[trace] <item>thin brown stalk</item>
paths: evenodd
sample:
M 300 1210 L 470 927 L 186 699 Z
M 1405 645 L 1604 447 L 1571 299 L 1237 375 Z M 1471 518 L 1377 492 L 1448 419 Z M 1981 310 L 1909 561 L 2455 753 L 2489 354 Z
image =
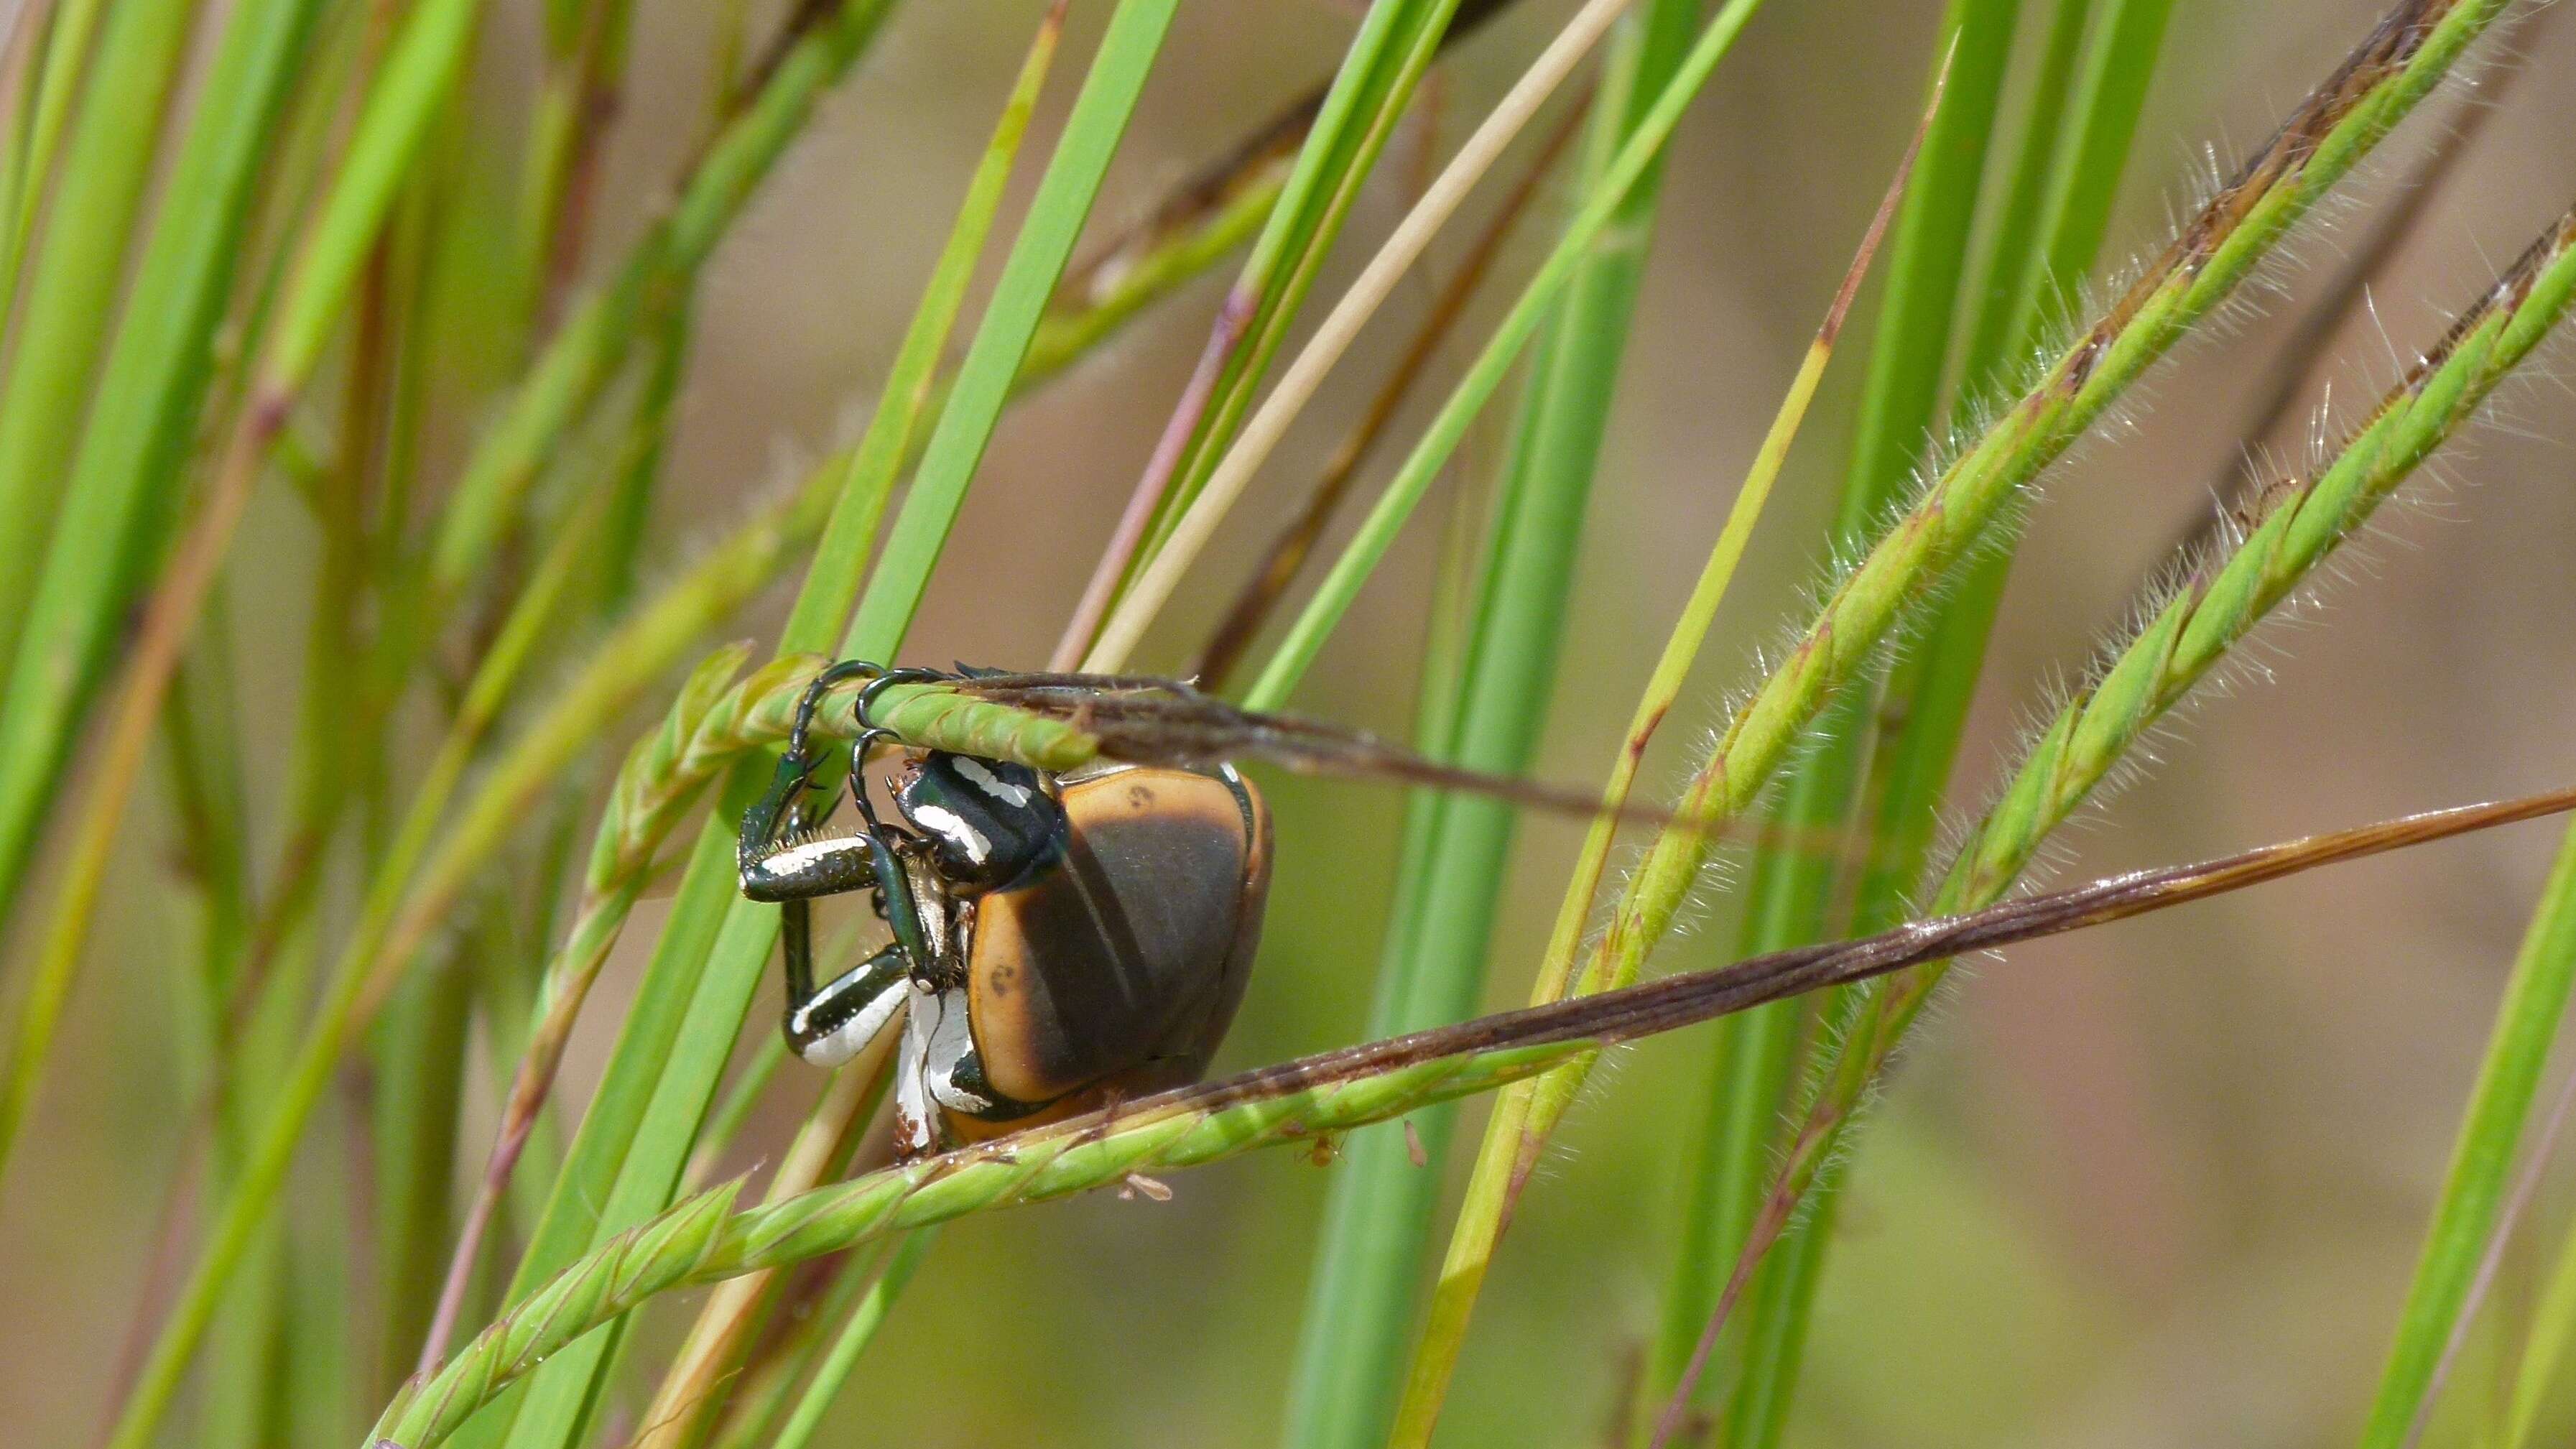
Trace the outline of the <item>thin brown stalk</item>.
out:
M 1150 457 L 1062 635 L 1050 657 L 1050 670 L 1072 670 L 1082 662 L 1146 536 L 1235 351 L 1243 339 L 1258 304 L 1255 295 L 1239 283 L 1229 290 L 1196 366 Z
M 560 192 L 554 198 L 544 237 L 543 274 L 533 322 L 533 337 L 540 340 L 552 334 L 566 312 L 592 229 L 610 129 L 618 118 L 634 0 L 607 0 L 589 9 L 569 74 L 559 80 L 574 89 L 575 119 Z
M 1349 345 L 1487 170 L 1632 0 L 1587 0 L 1523 72 L 1352 283 L 1233 440 L 1153 558 L 1145 564 L 1100 631 L 1084 663 L 1093 671 L 1125 668 L 1149 622 L 1168 600 L 1182 575 Z
M 1590 109 L 1592 93 L 1589 87 L 1570 102 L 1567 111 L 1435 297 L 1431 307 L 1364 414 L 1336 450 L 1301 509 L 1276 533 L 1260 564 L 1206 644 L 1191 677 L 1204 688 L 1219 692 L 1314 548 L 1359 472 L 1474 296 L 1504 243 L 1530 206 Z

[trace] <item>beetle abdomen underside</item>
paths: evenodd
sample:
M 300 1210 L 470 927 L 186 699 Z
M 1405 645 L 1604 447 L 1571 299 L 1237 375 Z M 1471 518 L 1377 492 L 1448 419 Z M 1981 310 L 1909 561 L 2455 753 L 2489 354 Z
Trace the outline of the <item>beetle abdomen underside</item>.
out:
M 971 950 L 971 1017 L 988 1080 L 1003 1095 L 1027 1103 L 1048 1103 L 1095 1084 L 1141 1093 L 1193 1080 L 1203 1072 L 1241 997 L 1257 941 L 1270 864 L 1269 818 L 1257 793 L 1237 776 L 1161 769 L 1131 769 L 1071 784 L 1062 793 L 1071 829 L 1064 859 L 1026 884 L 987 895 L 978 904 Z

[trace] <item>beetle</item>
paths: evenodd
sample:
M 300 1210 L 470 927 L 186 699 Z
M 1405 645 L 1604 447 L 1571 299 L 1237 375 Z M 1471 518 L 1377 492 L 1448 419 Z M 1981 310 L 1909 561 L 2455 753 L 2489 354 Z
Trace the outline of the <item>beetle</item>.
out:
M 903 1016 L 895 1082 L 897 1153 L 905 1158 L 1199 1079 L 1231 1022 L 1257 949 L 1271 870 L 1272 822 L 1260 792 L 1228 764 L 1194 769 L 1111 763 L 1058 777 L 1017 763 L 941 751 L 910 751 L 892 791 L 895 820 L 881 818 L 870 798 L 866 766 L 877 747 L 902 743 L 871 723 L 870 708 L 887 686 L 957 677 L 848 661 L 823 671 L 807 690 L 769 792 L 743 817 L 737 868 L 747 898 L 782 904 L 786 1042 L 809 1064 L 838 1067 Z M 805 800 L 825 759 L 806 744 L 812 715 L 828 689 L 864 676 L 846 791 L 861 827 L 848 837 L 817 834 L 831 806 L 809 818 Z M 855 890 L 868 892 L 892 939 L 855 967 L 816 983 L 810 901 Z
M 770 789 L 742 818 L 736 863 L 745 896 L 782 905 L 786 1040 L 801 1058 L 827 1068 L 845 1063 L 901 1017 L 896 1083 L 898 1155 L 910 1157 L 1197 1080 L 1239 1006 L 1260 932 L 1272 861 L 1271 818 L 1259 792 L 1229 762 L 1254 755 L 1300 770 L 1474 792 L 1572 815 L 1701 828 L 1655 808 L 1605 803 L 1598 795 L 1446 765 L 1362 733 L 1307 720 L 1241 710 L 1180 681 L 1141 676 L 895 669 L 853 659 L 821 670 L 802 695 Z M 885 690 L 919 682 L 1071 727 L 1088 742 L 1059 773 L 956 749 L 916 748 L 876 721 Z M 841 893 L 865 893 L 888 928 L 889 942 L 853 968 L 816 983 L 810 902 Z M 808 746 L 814 716 L 826 694 L 859 680 L 847 787 L 808 811 L 826 756 Z M 878 815 L 866 771 L 875 750 L 891 746 L 906 756 L 891 789 L 894 819 Z M 844 793 L 861 821 L 847 836 L 820 833 Z

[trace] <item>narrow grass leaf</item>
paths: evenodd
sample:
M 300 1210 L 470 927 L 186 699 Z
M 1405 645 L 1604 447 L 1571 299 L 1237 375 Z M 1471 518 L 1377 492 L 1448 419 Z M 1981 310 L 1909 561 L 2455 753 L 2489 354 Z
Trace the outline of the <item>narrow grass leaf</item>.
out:
M 13 104 L 11 150 L 7 159 L 6 230 L 0 232 L 0 302 L 15 304 L 27 252 L 55 170 L 63 132 L 88 73 L 89 55 L 105 0 L 59 0 L 55 3 L 21 5 L 17 13 L 21 27 L 30 9 L 41 15 L 41 29 L 25 42 L 32 46 Z
M 1633 188 L 1651 170 L 1682 115 L 1758 6 L 1760 0 L 1730 0 L 1708 24 L 1669 82 L 1656 95 L 1567 226 L 1560 242 L 1522 293 L 1381 496 L 1247 694 L 1247 704 L 1253 709 L 1276 709 L 1286 700 L 1432 481 L 1457 448 L 1477 413 L 1490 398 Z
M 1353 281 L 1200 486 L 1087 658 L 1083 649 L 1059 650 L 1056 668 L 1080 658 L 1094 672 L 1117 672 L 1132 655 L 1146 623 L 1166 603 L 1177 582 L 1328 374 L 1474 186 L 1626 8 L 1630 0 L 1587 0 L 1499 100 Z M 1065 644 L 1085 643 L 1150 514 L 1141 498 L 1132 503 L 1069 628 Z M 1205 402 L 1198 388 L 1223 357 L 1211 353 L 1149 464 L 1145 490 L 1155 494 L 1175 463 L 1190 409 Z
M 300 248 L 292 281 L 281 298 L 248 408 L 233 429 L 201 513 L 170 563 L 137 647 L 92 804 L 99 839 L 113 831 L 113 813 L 132 780 L 134 742 L 148 732 L 166 682 L 214 577 L 258 470 L 320 354 L 322 342 L 347 300 L 361 260 L 374 243 L 410 165 L 461 70 L 476 8 L 471 0 L 430 0 L 406 16 L 354 126 L 339 170 Z M 230 1257 L 242 1251 L 291 1162 L 303 1111 L 326 1085 L 336 1049 L 327 1054 L 305 1052 L 281 1087 L 279 1129 L 261 1139 L 236 1195 L 263 1208 L 227 1216 L 213 1235 L 164 1327 L 110 1438 L 113 1449 L 143 1449 L 168 1405 L 217 1300 Z M 361 980 L 348 973 L 333 982 L 319 1019 L 344 1018 Z
M 1469 27 L 1500 9 L 1505 0 L 1374 0 L 1350 44 L 1229 297 L 1228 306 L 1242 314 L 1236 340 L 1157 509 L 1143 557 L 1151 558 L 1226 452 L 1279 347 L 1430 62 L 1455 28 Z
M 1626 805 L 1639 763 L 1695 664 L 1746 547 L 1815 394 L 1857 291 L 1896 211 L 1930 125 L 1940 110 L 1945 74 L 1935 78 L 1932 99 L 1758 449 L 1711 552 L 1649 678 L 1603 791 L 1604 810 L 1587 836 L 1531 993 L 1533 1004 L 1628 984 L 1619 978 L 1573 981 L 1570 974 L 1615 835 L 1616 811 Z M 1537 1081 L 1505 1088 L 1487 1127 L 1433 1297 L 1428 1323 L 1415 1352 L 1392 1444 L 1428 1446 L 1486 1273 L 1522 1188 L 1589 1069 L 1580 1059 Z
M 1720 14 L 1692 56 L 1698 5 L 1659 0 L 1623 26 L 1606 55 L 1585 144 L 1581 208 L 1547 265 L 1557 287 L 1530 286 L 1513 310 L 1520 334 L 1490 342 L 1478 363 L 1488 394 L 1536 323 L 1556 308 L 1502 488 L 1493 534 L 1462 642 L 1455 705 L 1423 734 L 1425 746 L 1466 767 L 1512 776 L 1525 772 L 1546 715 L 1578 542 L 1653 227 L 1659 190 L 1657 116 L 1668 128 L 1697 83 L 1683 84 L 1686 62 L 1700 57 L 1700 81 L 1753 7 L 1739 4 Z M 1405 1388 L 1405 1343 L 1412 1329 L 1441 1177 L 1414 1162 L 1407 1137 L 1377 1131 L 1353 1137 L 1331 1185 L 1301 1328 L 1283 1442 L 1306 1449 L 1379 1443 L 1394 1423 Z M 1395 910 L 1386 930 L 1369 1030 L 1381 1036 L 1466 1017 L 1478 1000 L 1515 814 L 1497 801 L 1453 795 L 1417 799 L 1409 813 Z M 1455 1114 L 1441 1110 L 1410 1124 L 1430 1162 L 1444 1160 Z M 1445 460 L 1418 450 L 1405 466 L 1427 479 Z M 1282 698 L 1276 656 L 1253 697 Z M 1443 415 L 1462 427 L 1475 409 L 1454 393 Z M 1615 225 L 1616 245 L 1599 241 Z
M 2563 844 L 2517 955 L 2455 1145 L 2451 1162 L 2361 1442 L 2368 1449 L 2396 1449 L 2420 1433 L 2439 1365 L 2463 1315 L 2475 1276 L 2493 1238 L 2533 1102 L 2576 983 L 2576 832 Z
M 805 1449 L 847 1380 L 857 1361 L 883 1323 L 893 1301 L 903 1291 L 936 1238 L 936 1227 L 925 1227 L 905 1235 L 882 1273 L 869 1285 L 809 1383 L 794 1412 L 770 1444 L 770 1449 Z
M 5 921 L 89 695 L 185 478 L 179 464 L 195 432 L 248 205 L 319 5 L 313 0 L 254 0 L 235 9 L 216 56 L 204 98 L 174 162 L 165 207 L 146 245 L 66 483 L 66 503 L 0 713 L 0 736 L 13 752 L 0 769 L 0 919 Z M 45 1068 L 54 1026 L 70 988 L 85 921 L 79 921 L 37 971 L 16 1023 L 0 1117 L 0 1172 Z M 76 906 L 77 879 L 67 871 L 63 908 Z
M 156 164 L 162 119 L 197 8 L 192 0 L 140 0 L 112 8 L 95 58 L 79 77 L 84 100 L 52 198 L 23 306 L 12 332 L 5 387 L 0 387 L 0 659 L 13 658 L 65 493 L 65 472 L 81 431 L 94 372 L 111 336 L 138 215 Z M 0 906 L 5 906 L 14 872 L 0 867 Z M 75 77 L 47 75 L 40 83 L 70 85 Z M 0 292 L 0 316 L 5 316 L 13 289 Z
M 1975 389 L 1953 405 L 1954 415 L 1974 416 L 1997 389 L 1991 380 L 2006 359 L 2027 354 L 2046 319 L 2062 312 L 2071 298 L 2061 290 L 2090 272 L 2102 242 L 2171 8 L 2169 0 L 2111 0 L 2091 7 L 2089 43 L 2062 115 L 2047 109 L 2056 76 L 2044 67 L 2024 132 L 2026 154 L 1993 236 L 1988 300 L 1977 316 L 1961 371 Z M 1888 669 L 1876 715 L 1887 723 L 1873 739 L 1855 725 L 1834 746 L 1838 759 L 1868 750 L 1867 778 L 1876 844 L 1854 894 L 1860 929 L 1898 919 L 1923 867 L 2012 553 L 2009 539 L 1969 561 L 1935 611 L 1924 641 Z M 1748 1449 L 1769 1449 L 1783 1434 L 1835 1208 L 1830 1197 L 1752 1288 L 1759 1313 L 1750 1323 L 1744 1370 L 1728 1410 L 1729 1435 Z M 1784 1076 L 1761 1101 L 1741 1104 L 1739 1120 L 1758 1112 L 1762 1138 L 1742 1143 L 1735 1160 L 1751 1170 L 1732 1183 L 1730 1244 L 1738 1244 L 1773 1158 L 1777 1125 L 1788 1100 Z M 1765 918 L 1805 939 L 1821 938 L 1835 928 L 1818 914 L 1824 889 L 1812 864 L 1804 870 L 1804 919 Z M 1787 1038 L 1803 1024 L 1780 1013 L 1766 1055 L 1784 1066 L 1793 1048 Z M 2036 220 L 2024 220 L 2019 186 L 2037 180 Z M 2069 30 L 2078 28 L 2070 8 L 2057 18 Z
M 2000 391 L 1994 380 L 2065 312 L 2073 279 L 2090 275 L 2098 257 L 2172 7 L 2172 0 L 2106 0 L 2096 14 L 2032 230 L 1998 233 L 1991 271 L 2007 273 L 2018 254 L 2022 273 L 2017 283 L 1991 292 L 1961 369 L 1973 388 L 1962 405 L 1973 413 Z M 1881 714 L 1904 722 L 1881 738 L 1871 768 L 1880 851 L 1861 888 L 1864 922 L 1890 919 L 1920 882 L 2014 552 L 2007 540 L 1967 564 L 1928 624 L 1922 644 L 1892 670 Z
M 1867 367 L 1830 547 L 1844 556 L 1866 546 L 1870 532 L 1898 501 L 1931 438 L 1985 162 L 2017 26 L 2020 0 L 1952 0 L 1942 24 L 1949 76 L 1890 242 L 1884 300 L 1866 354 Z M 1808 1005 L 1783 1003 L 1725 1021 L 1713 1032 L 1700 1122 L 1688 1135 L 1678 1190 L 1679 1227 L 1657 1335 L 1638 1385 L 1642 1404 L 1660 1403 L 1678 1377 L 1718 1291 L 1720 1278 L 1759 1200 Z M 1870 691 L 1863 682 L 1845 686 L 1820 712 L 1814 748 L 1793 767 L 1770 817 L 1775 824 L 1804 832 L 1844 830 L 1858 777 Z M 1747 868 L 1739 949 L 1754 953 L 1824 938 L 1837 861 L 1793 846 L 1755 851 Z
M 2527 1449 L 2533 1443 L 2554 1398 L 2563 1411 L 2565 1386 L 2571 1382 L 2571 1365 L 2576 1365 L 2576 1234 L 2561 1242 L 2523 1334 L 2508 1407 L 2497 1442 L 2505 1449 Z
M 801 12 L 800 31 L 769 71 L 759 91 L 696 159 L 668 211 L 634 244 L 612 279 L 572 310 L 513 393 L 505 412 L 477 443 L 444 510 L 432 554 L 431 579 L 440 594 L 454 594 L 471 580 L 514 518 L 525 492 L 618 367 L 633 340 L 669 299 L 685 291 L 784 151 L 802 133 L 818 102 L 870 47 L 894 0 L 850 0 Z

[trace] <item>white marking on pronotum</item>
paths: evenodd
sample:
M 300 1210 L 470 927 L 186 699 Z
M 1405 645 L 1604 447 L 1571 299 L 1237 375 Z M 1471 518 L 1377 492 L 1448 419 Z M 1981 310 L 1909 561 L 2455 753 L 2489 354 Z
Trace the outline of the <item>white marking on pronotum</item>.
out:
M 870 1043 L 903 1004 L 910 984 L 902 980 L 876 994 L 855 1016 L 827 1036 L 808 1043 L 798 1054 L 810 1064 L 828 1069 L 845 1064 Z M 834 1001 L 827 986 L 825 993 L 798 1010 L 791 1020 L 791 1031 L 802 1036 L 816 1010 Z
M 991 842 L 957 813 L 944 807 L 917 803 L 910 812 L 915 821 L 930 829 L 961 841 L 972 863 L 983 864 L 991 853 Z
M 986 793 L 1015 807 L 1027 806 L 1033 793 L 1029 787 L 1008 782 L 1000 778 L 979 761 L 966 757 L 955 757 L 955 764 L 959 774 Z

